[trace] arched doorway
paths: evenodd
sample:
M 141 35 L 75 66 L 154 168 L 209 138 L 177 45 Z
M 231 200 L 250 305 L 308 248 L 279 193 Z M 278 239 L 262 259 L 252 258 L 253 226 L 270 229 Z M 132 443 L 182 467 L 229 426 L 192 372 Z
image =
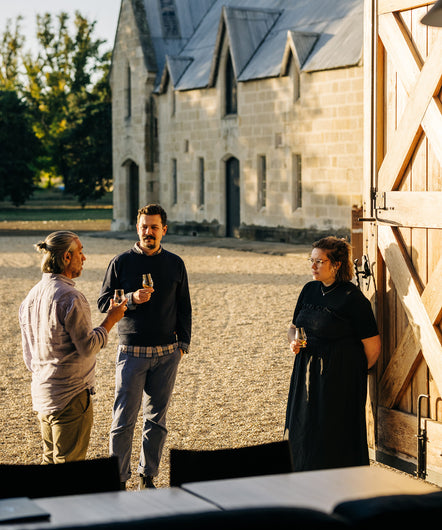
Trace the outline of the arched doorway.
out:
M 239 160 L 234 157 L 230 157 L 226 162 L 226 237 L 239 237 L 240 215 L 240 185 Z
M 131 161 L 127 164 L 128 177 L 129 207 L 129 217 L 130 225 L 136 226 L 137 215 L 139 207 L 139 170 L 138 165 Z

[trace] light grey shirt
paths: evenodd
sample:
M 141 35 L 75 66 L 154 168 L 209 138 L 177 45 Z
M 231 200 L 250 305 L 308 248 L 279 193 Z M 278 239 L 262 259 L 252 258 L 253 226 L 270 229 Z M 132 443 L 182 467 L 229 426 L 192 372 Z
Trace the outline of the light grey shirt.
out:
M 26 366 L 32 373 L 31 391 L 34 410 L 45 415 L 62 410 L 77 395 L 86 389 L 92 389 L 95 383 L 95 371 L 96 355 L 107 343 L 108 335 L 106 329 L 102 327 L 92 328 L 90 307 L 84 295 L 76 289 L 74 281 L 61 274 L 43 273 L 41 281 L 32 288 L 20 307 L 19 318 L 22 335 L 23 355 Z

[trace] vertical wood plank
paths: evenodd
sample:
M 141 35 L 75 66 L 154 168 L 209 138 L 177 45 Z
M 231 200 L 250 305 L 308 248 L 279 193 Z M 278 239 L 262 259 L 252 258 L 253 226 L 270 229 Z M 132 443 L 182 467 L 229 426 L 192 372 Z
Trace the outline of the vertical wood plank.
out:
M 394 349 L 396 349 L 408 325 L 408 318 L 395 290 L 395 321 L 396 335 L 394 343 Z M 403 84 L 398 74 L 396 74 L 398 78 L 396 90 L 397 108 L 397 114 L 396 123 L 398 125 L 403 115 L 403 111 L 408 101 L 408 93 Z M 412 412 L 413 406 L 413 402 L 412 385 L 410 384 L 406 389 L 401 398 L 398 408 L 405 412 Z M 401 182 L 398 187 L 402 191 L 411 191 L 412 164 L 410 163 L 405 170 Z M 411 252 L 412 244 L 412 232 L 410 228 L 401 228 L 400 233 L 409 254 Z M 408 33 L 411 34 L 411 24 L 412 22 L 411 11 L 405 11 L 401 13 L 401 17 Z
M 428 229 L 413 229 L 413 251 L 412 260 L 415 270 L 421 281 L 424 287 L 428 281 Z M 428 169 L 427 165 L 428 157 L 428 141 L 425 135 L 417 145 L 413 160 L 413 176 L 412 187 L 413 191 L 428 191 Z M 417 49 L 424 61 L 428 55 L 428 37 L 427 26 L 420 24 L 420 19 L 426 14 L 427 10 L 426 6 L 412 10 L 412 39 Z M 413 390 L 413 403 L 416 411 L 418 396 L 421 394 L 428 394 L 429 390 L 429 372 L 426 364 L 423 359 L 412 382 Z M 425 404 L 426 409 L 425 414 L 429 414 L 428 401 Z
M 432 276 L 442 256 L 442 230 L 429 230 L 428 237 L 428 276 Z M 428 189 L 431 191 L 442 191 L 442 167 L 430 143 L 428 149 Z M 442 395 L 439 391 L 430 373 L 429 380 L 430 409 L 429 413 L 430 417 L 436 421 L 442 422 Z M 427 26 L 428 42 L 428 54 L 432 51 L 434 45 L 440 32 L 440 28 L 432 27 Z M 440 321 L 438 327 L 442 333 L 442 321 Z

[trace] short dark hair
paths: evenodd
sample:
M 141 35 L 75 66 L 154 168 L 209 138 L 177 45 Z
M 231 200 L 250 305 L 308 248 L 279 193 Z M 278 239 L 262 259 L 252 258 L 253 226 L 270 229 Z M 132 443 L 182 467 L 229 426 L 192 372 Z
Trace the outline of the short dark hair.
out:
M 326 252 L 332 266 L 339 262 L 341 265 L 336 273 L 336 281 L 351 281 L 353 276 L 352 257 L 352 247 L 345 239 L 332 236 L 327 236 L 313 243 L 311 247 L 327 251 Z
M 163 227 L 167 225 L 167 214 L 165 210 L 158 204 L 149 204 L 138 210 L 137 223 L 137 225 L 142 214 L 143 215 L 159 215 L 161 216 L 161 220 Z

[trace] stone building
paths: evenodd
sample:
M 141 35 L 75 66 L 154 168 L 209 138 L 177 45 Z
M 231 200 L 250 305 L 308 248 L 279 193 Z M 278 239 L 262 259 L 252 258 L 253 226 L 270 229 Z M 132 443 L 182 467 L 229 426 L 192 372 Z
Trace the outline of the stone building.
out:
M 137 208 L 151 202 L 160 202 L 169 214 L 169 230 L 175 233 L 244 237 L 292 242 L 303 241 L 325 234 L 351 235 L 352 208 L 362 204 L 363 158 L 363 0 L 122 0 L 112 60 L 114 208 L 113 230 L 125 230 L 135 225 Z

